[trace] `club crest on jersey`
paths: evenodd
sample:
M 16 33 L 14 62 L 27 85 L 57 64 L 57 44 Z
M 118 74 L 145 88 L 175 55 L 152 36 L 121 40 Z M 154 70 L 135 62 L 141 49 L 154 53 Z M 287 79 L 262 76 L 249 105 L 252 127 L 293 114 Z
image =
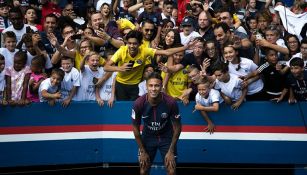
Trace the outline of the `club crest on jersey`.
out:
M 139 59 L 135 61 L 138 62 L 136 63 L 141 65 L 143 62 L 143 61 Z
M 133 108 L 132 110 L 132 114 L 131 115 L 132 119 L 135 119 L 135 112 Z
M 162 118 L 164 119 L 168 117 L 168 114 L 166 113 L 162 113 L 161 115 L 161 119 Z

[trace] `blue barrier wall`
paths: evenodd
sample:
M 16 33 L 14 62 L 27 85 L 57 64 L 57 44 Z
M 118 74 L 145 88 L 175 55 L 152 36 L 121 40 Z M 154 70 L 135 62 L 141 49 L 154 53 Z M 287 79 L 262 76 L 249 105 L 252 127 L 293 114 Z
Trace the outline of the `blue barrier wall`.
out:
M 68 108 L 63 108 L 59 105 L 51 107 L 46 104 L 34 104 L 24 107 L 0 107 L 0 167 L 70 164 L 99 163 L 105 162 L 110 163 L 137 163 L 137 146 L 133 138 L 130 114 L 132 103 L 128 102 L 117 102 L 111 110 L 108 106 L 100 107 L 95 103 L 80 102 L 71 104 Z M 306 129 L 307 103 L 302 103 L 291 105 L 284 103 L 279 104 L 267 102 L 246 102 L 235 112 L 223 103 L 219 112 L 209 114 L 216 126 L 216 132 L 211 135 L 202 131 L 206 123 L 198 112 L 192 113 L 194 103 L 185 106 L 179 103 L 182 119 L 183 131 L 178 144 L 178 163 L 226 163 L 279 164 L 307 164 L 307 134 Z M 124 132 L 117 135 L 107 135 L 116 130 Z M 93 132 L 98 135 L 93 135 L 81 137 L 80 135 Z M 78 132 L 78 137 L 70 133 Z M 95 131 L 105 131 L 101 134 Z M 162 162 L 158 157 L 157 162 Z M 58 138 L 59 133 L 63 135 Z M 72 129 L 65 130 L 65 127 Z M 34 139 L 29 140 L 24 138 Z

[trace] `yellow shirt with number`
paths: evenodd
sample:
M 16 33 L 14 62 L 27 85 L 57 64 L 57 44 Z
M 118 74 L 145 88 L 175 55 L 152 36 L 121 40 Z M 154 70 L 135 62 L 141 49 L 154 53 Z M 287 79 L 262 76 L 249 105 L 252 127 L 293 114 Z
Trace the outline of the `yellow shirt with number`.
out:
M 138 53 L 135 57 L 131 57 L 129 53 L 128 52 L 128 46 L 121 46 L 117 51 L 112 57 L 111 59 L 115 64 L 116 62 L 119 67 L 121 66 L 125 63 L 129 63 L 129 61 L 133 61 L 134 63 L 132 69 L 129 71 L 122 72 L 118 72 L 116 79 L 119 83 L 130 85 L 134 85 L 140 83 L 141 80 L 143 75 L 143 72 L 145 65 L 150 64 L 152 59 L 154 58 L 155 52 L 157 50 L 140 46 L 139 49 Z
M 166 93 L 171 96 L 175 98 L 176 98 L 182 95 L 183 91 L 188 88 L 188 83 L 190 82 L 188 78 L 187 69 L 188 67 L 185 68 L 180 70 L 175 73 L 171 74 L 166 87 Z M 164 79 L 165 75 L 165 74 L 163 71 L 161 77 Z

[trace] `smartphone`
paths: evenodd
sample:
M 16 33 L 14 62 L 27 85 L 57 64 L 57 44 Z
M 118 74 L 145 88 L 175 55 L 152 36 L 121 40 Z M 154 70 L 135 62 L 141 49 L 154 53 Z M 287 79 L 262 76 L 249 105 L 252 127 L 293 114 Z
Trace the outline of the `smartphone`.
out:
M 130 60 L 129 63 L 131 64 L 127 65 L 132 68 L 134 64 L 134 61 Z
M 93 84 L 96 84 L 98 82 L 98 78 L 94 77 L 93 76 L 93 81 L 92 79 Z
M 72 40 L 81 39 L 82 34 L 81 36 L 81 34 L 76 34 L 72 36 L 71 37 Z
M 256 33 L 256 39 L 262 39 L 262 35 L 258 33 L 257 35 Z
M 103 31 L 105 27 L 104 23 L 100 23 L 99 26 L 99 30 Z

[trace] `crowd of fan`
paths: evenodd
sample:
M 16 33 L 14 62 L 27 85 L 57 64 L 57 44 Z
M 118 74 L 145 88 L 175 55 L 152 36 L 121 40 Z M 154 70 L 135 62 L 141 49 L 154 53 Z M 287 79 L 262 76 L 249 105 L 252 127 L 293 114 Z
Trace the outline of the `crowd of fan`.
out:
M 246 100 L 272 100 L 278 102 L 286 99 L 290 103 L 307 100 L 306 70 L 307 54 L 306 24 L 307 20 L 307 3 L 303 0 L 288 1 L 228 0 L 177 0 L 145 0 L 136 2 L 132 0 L 67 1 L 49 0 L 32 1 L 22 0 L 5 1 L 0 0 L 0 23 L 1 37 L 0 60 L 0 105 L 26 105 L 32 102 L 47 102 L 53 106 L 57 101 L 65 107 L 73 101 L 97 101 L 101 106 L 107 103 L 111 108 L 115 100 L 134 100 L 139 96 L 146 94 L 146 79 L 152 72 L 161 72 L 163 79 L 162 88 L 164 92 L 185 104 L 196 100 L 195 110 L 199 110 L 208 122 L 206 111 L 218 111 L 221 101 L 236 109 Z M 297 18 L 301 26 L 299 34 L 289 32 L 287 21 L 289 14 Z M 286 13 L 283 21 L 281 14 L 274 10 L 281 5 Z

